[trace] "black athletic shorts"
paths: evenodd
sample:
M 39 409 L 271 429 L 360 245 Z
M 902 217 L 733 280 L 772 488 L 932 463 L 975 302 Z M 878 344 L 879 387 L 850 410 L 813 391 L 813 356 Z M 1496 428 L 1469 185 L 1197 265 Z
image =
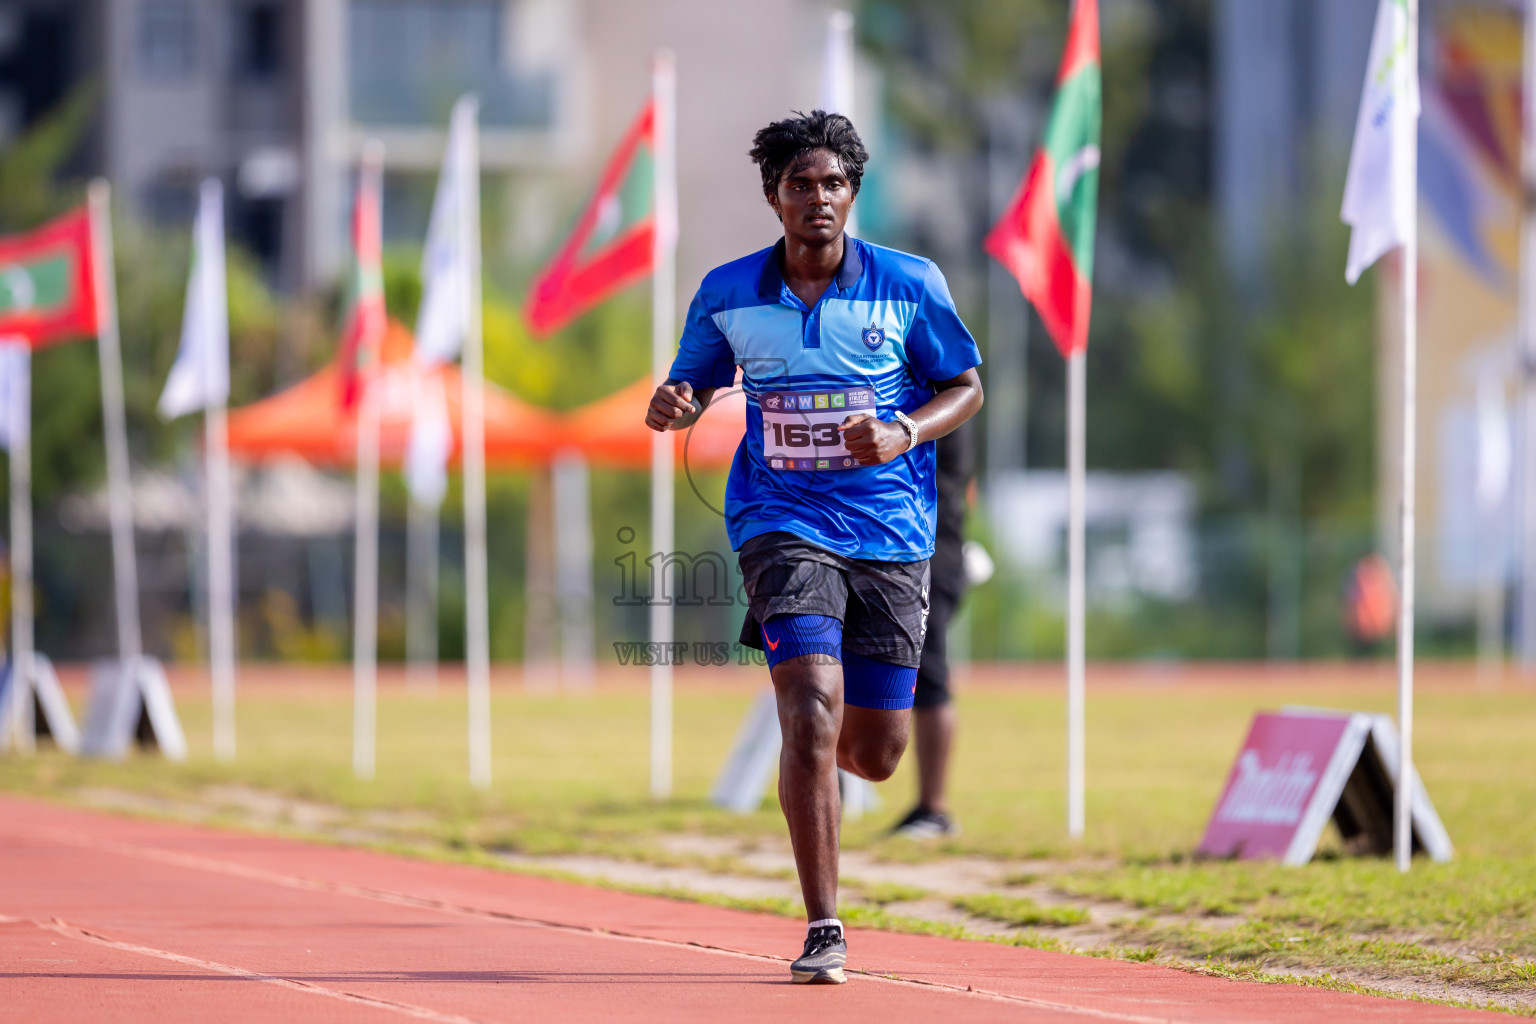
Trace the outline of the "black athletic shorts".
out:
M 902 562 L 857 560 L 827 551 L 787 532 L 772 532 L 748 539 L 738 553 L 749 605 L 739 640 L 744 646 L 763 649 L 761 625 L 776 615 L 825 615 L 843 622 L 843 648 L 866 657 L 912 669 L 920 664 L 928 613 L 928 561 Z

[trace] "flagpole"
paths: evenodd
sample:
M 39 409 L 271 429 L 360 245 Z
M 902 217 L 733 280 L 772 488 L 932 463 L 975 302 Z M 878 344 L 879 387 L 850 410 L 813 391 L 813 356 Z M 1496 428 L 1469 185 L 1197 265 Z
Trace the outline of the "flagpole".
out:
M 467 673 L 469 773 L 472 786 L 488 788 L 492 779 L 490 714 L 484 400 L 479 192 L 478 99 L 467 97 L 470 129 L 461 134 L 462 152 L 457 166 L 461 176 L 460 237 L 464 246 L 469 307 L 461 374 L 465 537 L 466 615 L 466 667 Z
M 356 509 L 354 579 L 354 739 L 353 766 L 357 777 L 367 780 L 374 778 L 376 761 L 377 591 L 379 452 L 379 416 L 376 389 L 365 377 L 359 407 L 356 444 Z M 363 372 L 371 374 L 371 366 Z
M 224 348 L 221 368 L 212 357 L 202 359 L 203 401 L 220 396 L 205 408 L 205 485 L 207 494 L 209 598 L 209 652 L 213 722 L 213 749 L 218 760 L 231 761 L 236 753 L 235 705 L 234 572 L 231 477 L 227 432 L 228 352 L 228 315 L 223 244 L 223 194 L 221 181 L 212 177 L 202 182 L 194 251 L 199 261 L 207 260 L 206 269 L 194 268 L 195 278 L 190 287 L 203 297 L 197 307 L 205 318 L 219 318 L 221 330 L 214 330 L 211 322 L 200 325 L 208 344 L 221 337 Z M 216 243 L 203 252 L 206 232 L 215 234 L 203 221 L 210 207 L 217 222 Z M 208 273 L 215 274 L 219 309 L 208 293 Z M 189 308 L 194 300 L 189 292 Z
M 829 17 L 821 89 L 821 108 L 829 113 L 839 113 L 853 121 L 856 115 L 854 99 L 854 44 L 853 39 L 854 17 L 850 11 L 834 10 Z M 857 203 L 850 207 L 844 230 L 849 236 L 858 237 Z
M 1417 189 L 1417 112 L 1413 103 L 1405 102 L 1416 79 L 1418 63 L 1418 0 L 1408 0 L 1408 58 L 1397 71 L 1399 86 L 1393 116 L 1400 118 L 1401 142 L 1394 148 L 1394 159 L 1402 162 L 1403 201 L 1406 205 L 1402 275 L 1403 321 L 1401 559 L 1401 600 L 1398 636 L 1398 719 L 1401 741 L 1394 806 L 1394 845 L 1396 865 L 1400 873 L 1409 871 L 1412 851 L 1413 709 L 1414 670 L 1417 386 L 1417 276 L 1418 272 Z
M 1070 837 L 1079 838 L 1084 834 L 1085 755 L 1084 696 L 1085 654 L 1085 597 L 1086 351 L 1080 347 L 1068 358 L 1068 621 L 1067 626 L 1068 830 Z
M 1519 464 L 1520 468 L 1520 524 L 1518 549 L 1520 560 L 1516 637 L 1521 664 L 1526 673 L 1536 671 L 1536 100 L 1529 100 L 1523 106 L 1521 264 L 1519 274 L 1519 322 L 1521 379 Z M 1536 98 L 1536 0 L 1527 0 L 1525 7 L 1524 60 L 1523 73 L 1524 96 Z
M 360 338 L 359 399 L 356 445 L 356 524 L 355 531 L 353 645 L 354 677 L 354 773 L 361 779 L 372 780 L 376 769 L 376 716 L 378 586 L 378 530 L 380 419 L 377 382 L 378 364 L 377 339 Z M 374 195 L 379 195 L 384 147 L 375 140 L 368 140 L 362 149 L 359 188 L 364 190 L 371 181 Z
M 234 575 L 231 475 L 228 446 L 226 405 L 222 402 L 208 408 L 205 413 L 206 478 L 209 522 L 209 646 L 212 689 L 214 754 L 220 760 L 233 760 L 236 750 L 235 705 Z
M 106 448 L 107 474 L 119 655 L 125 677 L 136 672 L 142 654 L 131 486 L 129 472 L 123 376 L 113 262 L 113 243 L 110 216 L 110 185 L 103 179 L 95 179 L 88 188 L 88 202 L 91 225 L 93 273 L 98 309 L 98 343 Z
M 660 572 L 653 574 L 650 614 L 651 639 L 658 654 L 651 667 L 651 757 L 650 790 L 653 798 L 666 798 L 672 793 L 672 665 L 665 655 L 674 636 L 673 608 L 665 598 L 666 559 L 674 547 L 674 510 L 675 447 L 670 431 L 653 434 L 651 495 L 652 553 Z M 653 65 L 653 97 L 655 116 L 654 238 L 653 285 L 653 375 L 658 386 L 667 379 L 675 348 L 675 249 L 676 245 L 675 66 L 671 52 L 663 50 L 656 53 Z
M 34 681 L 33 560 L 30 447 L 30 404 L 31 381 L 30 352 L 24 339 L 9 339 L 23 350 L 23 370 L 7 375 L 11 393 L 8 397 L 10 455 L 11 577 L 12 623 L 11 661 L 11 697 L 9 726 L 13 751 L 31 754 L 35 745 L 35 734 L 33 686 Z

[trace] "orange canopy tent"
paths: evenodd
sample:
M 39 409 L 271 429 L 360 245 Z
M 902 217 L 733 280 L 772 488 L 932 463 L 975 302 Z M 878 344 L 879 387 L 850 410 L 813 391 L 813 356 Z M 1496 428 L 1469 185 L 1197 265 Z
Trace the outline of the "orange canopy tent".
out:
M 255 460 L 295 454 L 316 465 L 349 466 L 356 460 L 357 408 L 342 408 L 339 366 L 334 362 L 307 379 L 275 395 L 231 412 L 228 421 L 229 450 L 237 457 Z M 412 361 L 413 338 L 408 328 L 391 320 L 381 348 L 381 372 L 368 384 L 380 401 L 380 452 L 383 465 L 400 465 L 407 447 L 418 389 L 439 377 L 445 390 L 453 440 L 453 462 L 458 463 L 462 445 L 462 380 L 458 367 L 447 365 L 425 370 Z M 485 384 L 485 427 L 487 464 L 503 467 L 543 465 L 552 457 L 560 427 L 555 415 L 523 402 L 493 385 Z
M 644 469 L 650 465 L 653 432 L 643 424 L 644 416 L 655 388 L 648 376 L 606 397 L 572 411 L 563 417 L 559 448 L 578 450 L 594 465 L 626 469 Z M 700 471 L 729 467 L 745 430 L 744 395 L 736 390 L 719 394 L 694 426 L 674 433 L 678 466 Z

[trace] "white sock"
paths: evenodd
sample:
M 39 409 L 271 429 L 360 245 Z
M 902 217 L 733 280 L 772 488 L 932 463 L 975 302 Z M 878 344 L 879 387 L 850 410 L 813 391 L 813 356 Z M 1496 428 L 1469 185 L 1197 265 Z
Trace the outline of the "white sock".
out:
M 843 926 L 840 920 L 833 918 L 810 921 L 808 927 L 808 932 L 823 927 L 832 926 L 836 926 L 840 934 L 843 932 Z

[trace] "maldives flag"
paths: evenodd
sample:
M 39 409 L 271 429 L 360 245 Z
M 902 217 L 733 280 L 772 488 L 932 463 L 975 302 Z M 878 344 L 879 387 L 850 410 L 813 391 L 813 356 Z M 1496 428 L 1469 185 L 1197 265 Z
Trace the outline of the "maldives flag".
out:
M 348 293 L 348 309 L 340 354 L 341 401 L 344 407 L 351 408 L 359 397 L 361 376 L 376 366 L 380 347 L 387 326 L 382 276 L 381 231 L 382 160 L 374 154 L 365 153 L 359 172 L 352 219 L 353 262 Z
M 1057 82 L 1057 93 L 1041 146 L 1020 188 L 984 242 L 984 248 L 1017 278 L 1024 296 L 1032 302 L 1064 358 L 1086 349 L 1090 311 L 1102 114 L 1097 0 L 1076 0 Z
M 0 337 L 22 337 L 33 350 L 52 343 L 97 334 L 97 308 L 92 280 L 92 247 L 89 214 L 84 208 L 62 216 L 27 235 L 0 238 Z
M 653 270 L 659 219 L 655 206 L 655 172 L 656 105 L 654 98 L 648 102 L 615 151 L 603 173 L 597 189 L 562 248 L 532 283 L 525 313 L 526 321 L 536 335 L 545 335 L 559 329 L 613 293 L 646 276 Z

